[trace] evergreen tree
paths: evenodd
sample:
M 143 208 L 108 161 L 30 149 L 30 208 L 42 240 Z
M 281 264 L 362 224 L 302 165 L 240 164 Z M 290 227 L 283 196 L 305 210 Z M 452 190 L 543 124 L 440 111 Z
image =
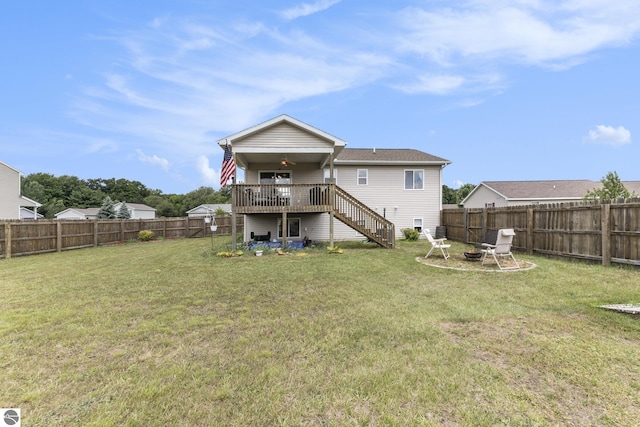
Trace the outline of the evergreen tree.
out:
M 130 211 L 129 211 L 128 207 L 125 202 L 122 202 L 122 203 L 116 215 L 116 218 L 121 219 L 130 219 L 131 217 Z
M 97 219 L 112 219 L 116 218 L 116 214 L 115 210 L 114 203 L 110 197 L 106 196 L 103 201 L 102 205 L 97 215 Z

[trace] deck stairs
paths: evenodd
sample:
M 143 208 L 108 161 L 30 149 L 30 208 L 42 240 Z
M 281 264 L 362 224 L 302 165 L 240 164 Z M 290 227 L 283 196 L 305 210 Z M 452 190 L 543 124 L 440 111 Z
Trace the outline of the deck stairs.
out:
M 338 186 L 334 185 L 335 192 L 333 213 L 334 217 L 361 234 L 367 237 L 368 240 L 386 248 L 393 248 L 395 245 L 395 227 L 393 223 L 369 207 Z

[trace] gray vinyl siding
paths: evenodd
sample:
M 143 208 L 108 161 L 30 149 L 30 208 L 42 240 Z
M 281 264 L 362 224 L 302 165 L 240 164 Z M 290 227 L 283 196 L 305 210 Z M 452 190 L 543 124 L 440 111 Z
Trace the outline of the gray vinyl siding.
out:
M 495 203 L 495 207 L 503 207 L 507 206 L 507 202 L 504 197 L 500 196 L 499 194 L 488 188 L 484 186 L 481 186 L 476 188 L 472 195 L 465 201 L 464 208 L 485 208 L 486 204 L 490 204 Z
M 20 173 L 16 170 L 0 162 L 0 219 L 19 219 L 20 215 L 20 207 L 22 200 L 20 197 Z
M 394 223 L 397 237 L 401 237 L 403 228 L 413 228 L 413 220 L 420 217 L 423 222 L 423 227 L 433 229 L 440 224 L 441 194 L 441 167 L 429 166 L 358 166 L 336 165 L 339 172 L 339 186 L 378 213 Z M 419 170 L 424 170 L 424 185 L 422 190 L 404 190 L 404 173 L 406 169 Z M 341 224 L 334 229 L 335 240 L 352 239 L 358 236 L 354 230 Z M 368 169 L 368 185 L 357 185 L 357 169 Z
M 234 141 L 234 149 L 252 147 L 263 149 L 276 148 L 281 148 L 285 153 L 287 148 L 298 149 L 301 147 L 333 149 L 333 141 L 328 141 L 290 124 L 286 123 L 281 123 L 245 137 L 241 139 Z

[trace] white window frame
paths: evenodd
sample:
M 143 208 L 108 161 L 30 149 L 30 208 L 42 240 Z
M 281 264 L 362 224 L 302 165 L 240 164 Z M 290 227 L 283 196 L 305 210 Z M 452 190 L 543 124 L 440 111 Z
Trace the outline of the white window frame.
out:
M 287 238 L 300 238 L 302 235 L 302 226 L 300 217 L 294 217 L 292 218 L 287 218 Z M 298 235 L 290 235 L 291 227 L 291 221 L 298 221 Z M 277 224 L 277 238 L 282 239 L 282 219 L 278 217 Z
M 330 184 L 330 168 L 325 168 L 323 171 L 323 180 L 325 184 Z M 338 182 L 338 170 L 334 168 L 333 172 L 334 182 L 336 185 Z
M 357 185 L 360 186 L 367 186 L 368 184 L 368 169 L 357 169 Z M 364 183 L 359 182 L 362 178 L 364 181 Z M 365 173 L 364 174 L 364 176 L 361 176 L 361 172 Z
M 424 190 L 424 175 L 425 177 L 424 169 L 406 169 L 405 168 L 403 177 L 404 179 L 404 189 L 407 190 Z M 422 185 L 420 188 L 416 188 L 416 183 L 415 174 L 416 172 L 420 172 L 422 176 L 422 182 L 421 180 Z M 412 187 L 410 188 L 407 187 L 407 175 L 408 171 L 412 173 Z
M 418 231 L 421 232 L 422 232 L 424 223 L 423 218 L 413 218 L 413 229 Z
M 293 175 L 292 171 L 269 170 L 262 170 L 258 171 L 258 184 L 279 184 L 277 176 L 279 174 L 285 175 L 283 174 L 288 174 L 288 178 L 290 184 L 294 183 L 293 182 Z M 263 183 L 261 180 L 261 175 L 268 173 L 274 174 L 273 182 Z M 282 184 L 282 182 L 279 183 Z

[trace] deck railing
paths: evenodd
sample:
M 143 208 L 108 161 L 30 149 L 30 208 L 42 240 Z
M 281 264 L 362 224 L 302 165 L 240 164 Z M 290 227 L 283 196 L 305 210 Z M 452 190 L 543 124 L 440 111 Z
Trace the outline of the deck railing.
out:
M 395 243 L 395 231 L 394 224 L 339 187 L 333 184 L 235 184 L 233 188 L 233 210 L 239 214 L 279 213 L 288 212 L 305 212 L 309 213 L 332 212 L 336 218 L 373 241 L 385 247 L 393 247 Z

